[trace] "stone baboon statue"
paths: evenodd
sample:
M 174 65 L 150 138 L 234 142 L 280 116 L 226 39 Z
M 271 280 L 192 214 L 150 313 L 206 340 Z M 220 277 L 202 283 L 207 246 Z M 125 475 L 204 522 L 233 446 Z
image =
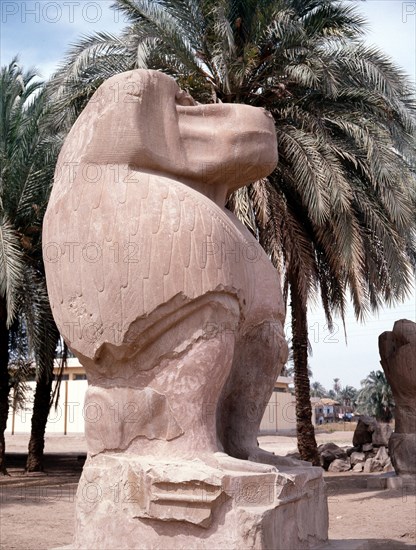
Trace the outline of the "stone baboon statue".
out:
M 60 153 L 53 190 L 45 220 L 44 241 L 47 278 L 53 313 L 61 333 L 87 370 L 89 385 L 87 397 L 87 438 L 91 453 L 117 448 L 142 453 L 177 453 L 182 456 L 210 454 L 219 450 L 234 458 L 260 460 L 256 440 L 259 423 L 287 353 L 282 328 L 284 313 L 277 271 L 252 235 L 224 205 L 231 191 L 268 175 L 278 161 L 273 119 L 263 109 L 233 104 L 200 105 L 178 87 L 173 79 L 157 71 L 135 70 L 109 79 L 102 85 L 74 125 Z

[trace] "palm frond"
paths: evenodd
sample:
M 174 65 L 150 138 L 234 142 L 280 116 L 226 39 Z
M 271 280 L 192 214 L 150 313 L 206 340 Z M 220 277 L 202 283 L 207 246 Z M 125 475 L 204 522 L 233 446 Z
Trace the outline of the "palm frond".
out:
M 14 320 L 18 310 L 18 298 L 25 269 L 24 264 L 24 256 L 21 245 L 19 235 L 8 218 L 3 215 L 0 219 L 0 295 L 6 298 L 7 310 L 7 325 L 10 326 Z

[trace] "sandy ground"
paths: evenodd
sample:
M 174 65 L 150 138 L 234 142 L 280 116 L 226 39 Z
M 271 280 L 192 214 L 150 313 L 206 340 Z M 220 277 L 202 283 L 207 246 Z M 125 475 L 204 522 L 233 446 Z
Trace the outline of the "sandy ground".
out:
M 5 550 L 39 550 L 55 548 L 70 543 L 72 539 L 74 515 L 74 501 L 77 484 L 85 457 L 86 447 L 84 437 L 77 435 L 60 436 L 55 434 L 46 439 L 46 476 L 28 476 L 23 474 L 28 435 L 9 435 L 6 441 L 8 453 L 10 476 L 0 479 L 0 549 Z M 324 473 L 327 484 L 330 522 L 329 536 L 331 542 L 325 547 L 329 550 L 370 550 L 374 549 L 393 550 L 416 548 L 416 495 L 400 491 L 367 489 L 367 474 L 332 474 Z M 296 449 L 296 438 L 292 436 L 260 436 L 261 447 L 282 455 Z M 318 444 L 329 440 L 341 445 L 349 445 L 353 436 L 351 432 L 336 432 L 329 434 L 317 434 Z

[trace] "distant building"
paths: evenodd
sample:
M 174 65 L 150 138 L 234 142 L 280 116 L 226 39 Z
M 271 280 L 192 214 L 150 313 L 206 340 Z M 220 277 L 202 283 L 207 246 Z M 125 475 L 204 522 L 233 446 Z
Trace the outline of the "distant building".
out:
M 260 434 L 286 433 L 296 431 L 296 404 L 295 397 L 291 392 L 290 386 L 293 386 L 293 378 L 281 376 L 277 378 L 272 395 L 267 406 L 260 425 Z M 312 421 L 315 425 L 315 417 L 312 413 Z
M 57 406 L 53 405 L 50 411 L 46 428 L 46 433 L 59 433 L 63 434 L 84 432 L 84 401 L 85 395 L 88 385 L 84 367 L 80 364 L 77 358 L 71 357 L 67 359 L 67 365 L 61 375 L 61 384 Z M 30 389 L 29 395 L 24 409 L 16 412 L 10 409 L 6 431 L 6 433 L 29 433 L 31 429 L 31 420 L 36 382 L 33 380 L 27 383 Z M 57 361 L 54 370 L 54 376 L 56 380 L 60 371 L 60 367 Z M 56 382 L 53 382 L 53 389 L 55 388 Z
M 318 401 L 314 402 L 315 414 L 315 421 L 318 425 L 323 423 L 334 422 L 339 419 L 340 407 L 340 403 L 332 399 L 328 398 L 312 398 L 314 399 L 318 399 Z

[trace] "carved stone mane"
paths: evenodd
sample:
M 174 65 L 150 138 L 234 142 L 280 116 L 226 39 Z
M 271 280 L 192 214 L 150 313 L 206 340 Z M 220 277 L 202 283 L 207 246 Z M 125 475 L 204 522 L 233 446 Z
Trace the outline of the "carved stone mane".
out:
M 172 310 L 209 292 L 228 292 L 238 297 L 241 310 L 250 310 L 258 290 L 252 276 L 246 272 L 258 260 L 271 270 L 268 260 L 251 236 L 224 207 L 225 198 L 234 189 L 266 175 L 276 164 L 276 145 L 272 120 L 260 109 L 231 105 L 196 105 L 190 97 L 180 90 L 174 80 L 158 72 L 137 70 L 111 78 L 102 85 L 77 121 L 66 140 L 59 159 L 55 183 L 45 224 L 46 260 L 51 274 L 48 279 L 53 311 L 61 331 L 74 349 L 89 359 L 99 359 L 101 346 L 117 347 L 117 357 L 130 345 L 136 334 L 164 315 L 170 300 Z M 275 310 L 280 320 L 284 317 L 280 304 Z

